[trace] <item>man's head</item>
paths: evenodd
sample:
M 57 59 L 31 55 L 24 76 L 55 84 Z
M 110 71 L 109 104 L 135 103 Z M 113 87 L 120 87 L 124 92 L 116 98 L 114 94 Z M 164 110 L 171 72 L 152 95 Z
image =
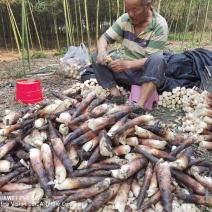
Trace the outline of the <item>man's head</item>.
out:
M 134 25 L 139 25 L 145 22 L 146 22 L 147 18 L 148 18 L 149 12 L 151 5 L 151 0 L 124 0 L 126 9 L 126 11 L 128 14 L 131 20 Z

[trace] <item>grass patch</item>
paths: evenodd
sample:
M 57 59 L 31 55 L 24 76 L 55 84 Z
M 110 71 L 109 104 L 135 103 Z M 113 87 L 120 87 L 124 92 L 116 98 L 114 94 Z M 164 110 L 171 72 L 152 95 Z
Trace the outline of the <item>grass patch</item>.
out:
M 168 39 L 174 41 L 172 40 L 177 41 L 182 41 L 184 36 L 184 32 L 180 33 L 182 34 L 173 34 L 169 33 L 168 38 Z M 185 36 L 184 41 L 187 41 L 192 42 L 193 38 L 193 32 L 191 33 L 190 31 L 189 33 L 187 32 Z
M 15 78 L 23 76 L 23 68 L 20 68 L 13 65 L 11 68 L 7 68 L 6 70 L 8 77 L 15 77 Z
M 33 53 L 32 58 L 47 58 L 47 56 L 44 52 L 38 51 L 37 51 Z
M 183 53 L 182 52 L 181 47 L 168 46 L 170 47 L 166 48 L 166 50 L 169 50 L 167 51 L 173 54 Z
M 64 57 L 68 50 L 68 49 L 64 47 L 65 48 L 62 48 L 59 52 L 54 54 L 54 56 L 58 56 L 60 58 Z

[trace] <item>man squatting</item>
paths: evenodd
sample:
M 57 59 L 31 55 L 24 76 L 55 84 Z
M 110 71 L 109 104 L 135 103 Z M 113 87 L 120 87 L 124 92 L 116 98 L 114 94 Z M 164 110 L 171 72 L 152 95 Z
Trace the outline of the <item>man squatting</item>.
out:
M 157 13 L 151 5 L 151 0 L 124 0 L 127 13 L 118 18 L 114 24 L 101 36 L 97 44 L 97 51 L 92 56 L 92 66 L 98 83 L 105 89 L 109 89 L 110 94 L 107 98 L 108 102 L 119 104 L 125 104 L 125 99 L 121 95 L 117 87 L 117 83 L 128 85 L 141 85 L 142 91 L 139 100 L 135 104 L 141 106 L 139 113 L 142 114 L 146 103 L 154 92 L 163 82 L 166 63 L 163 57 L 163 52 L 168 36 L 168 28 L 166 20 L 161 15 Z M 115 59 L 106 66 L 105 63 L 105 59 L 107 55 L 107 48 L 109 44 L 122 41 L 124 48 L 124 54 L 123 59 Z

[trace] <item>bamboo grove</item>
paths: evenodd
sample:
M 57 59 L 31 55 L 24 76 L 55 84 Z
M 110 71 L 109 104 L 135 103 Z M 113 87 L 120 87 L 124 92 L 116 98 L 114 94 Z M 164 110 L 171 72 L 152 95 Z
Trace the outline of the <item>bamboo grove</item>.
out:
M 25 49 L 32 50 L 36 49 L 40 50 L 56 48 L 58 51 L 71 45 L 77 45 L 83 42 L 88 46 L 89 52 L 91 46 L 94 45 L 99 37 L 117 18 L 121 14 L 125 12 L 124 0 L 0 0 L 0 46 L 12 50 L 17 49 L 19 53 Z M 212 17 L 210 0 L 181 0 L 177 1 L 169 0 L 154 0 L 153 5 L 160 14 L 166 18 L 169 26 L 169 39 L 182 41 L 182 45 L 188 39 L 194 44 L 201 46 L 204 41 L 207 44 L 212 44 L 212 24 L 210 21 Z

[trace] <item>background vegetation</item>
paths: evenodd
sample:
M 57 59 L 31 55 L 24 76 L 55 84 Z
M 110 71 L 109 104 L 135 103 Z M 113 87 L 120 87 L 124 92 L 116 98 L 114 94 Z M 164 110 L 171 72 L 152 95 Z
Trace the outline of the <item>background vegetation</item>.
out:
M 4 47 L 9 50 L 25 51 L 25 49 L 35 50 L 41 52 L 45 49 L 49 49 L 56 48 L 59 52 L 71 45 L 79 45 L 82 41 L 86 44 L 90 52 L 90 47 L 95 44 L 100 35 L 116 20 L 119 15 L 125 12 L 123 0 L 0 0 L 0 47 Z M 191 45 L 201 46 L 203 42 L 212 45 L 212 22 L 210 21 L 212 17 L 210 0 L 154 0 L 153 5 L 160 14 L 165 17 L 168 23 L 170 32 L 169 39 L 182 41 L 182 48 L 186 40 L 190 41 Z

